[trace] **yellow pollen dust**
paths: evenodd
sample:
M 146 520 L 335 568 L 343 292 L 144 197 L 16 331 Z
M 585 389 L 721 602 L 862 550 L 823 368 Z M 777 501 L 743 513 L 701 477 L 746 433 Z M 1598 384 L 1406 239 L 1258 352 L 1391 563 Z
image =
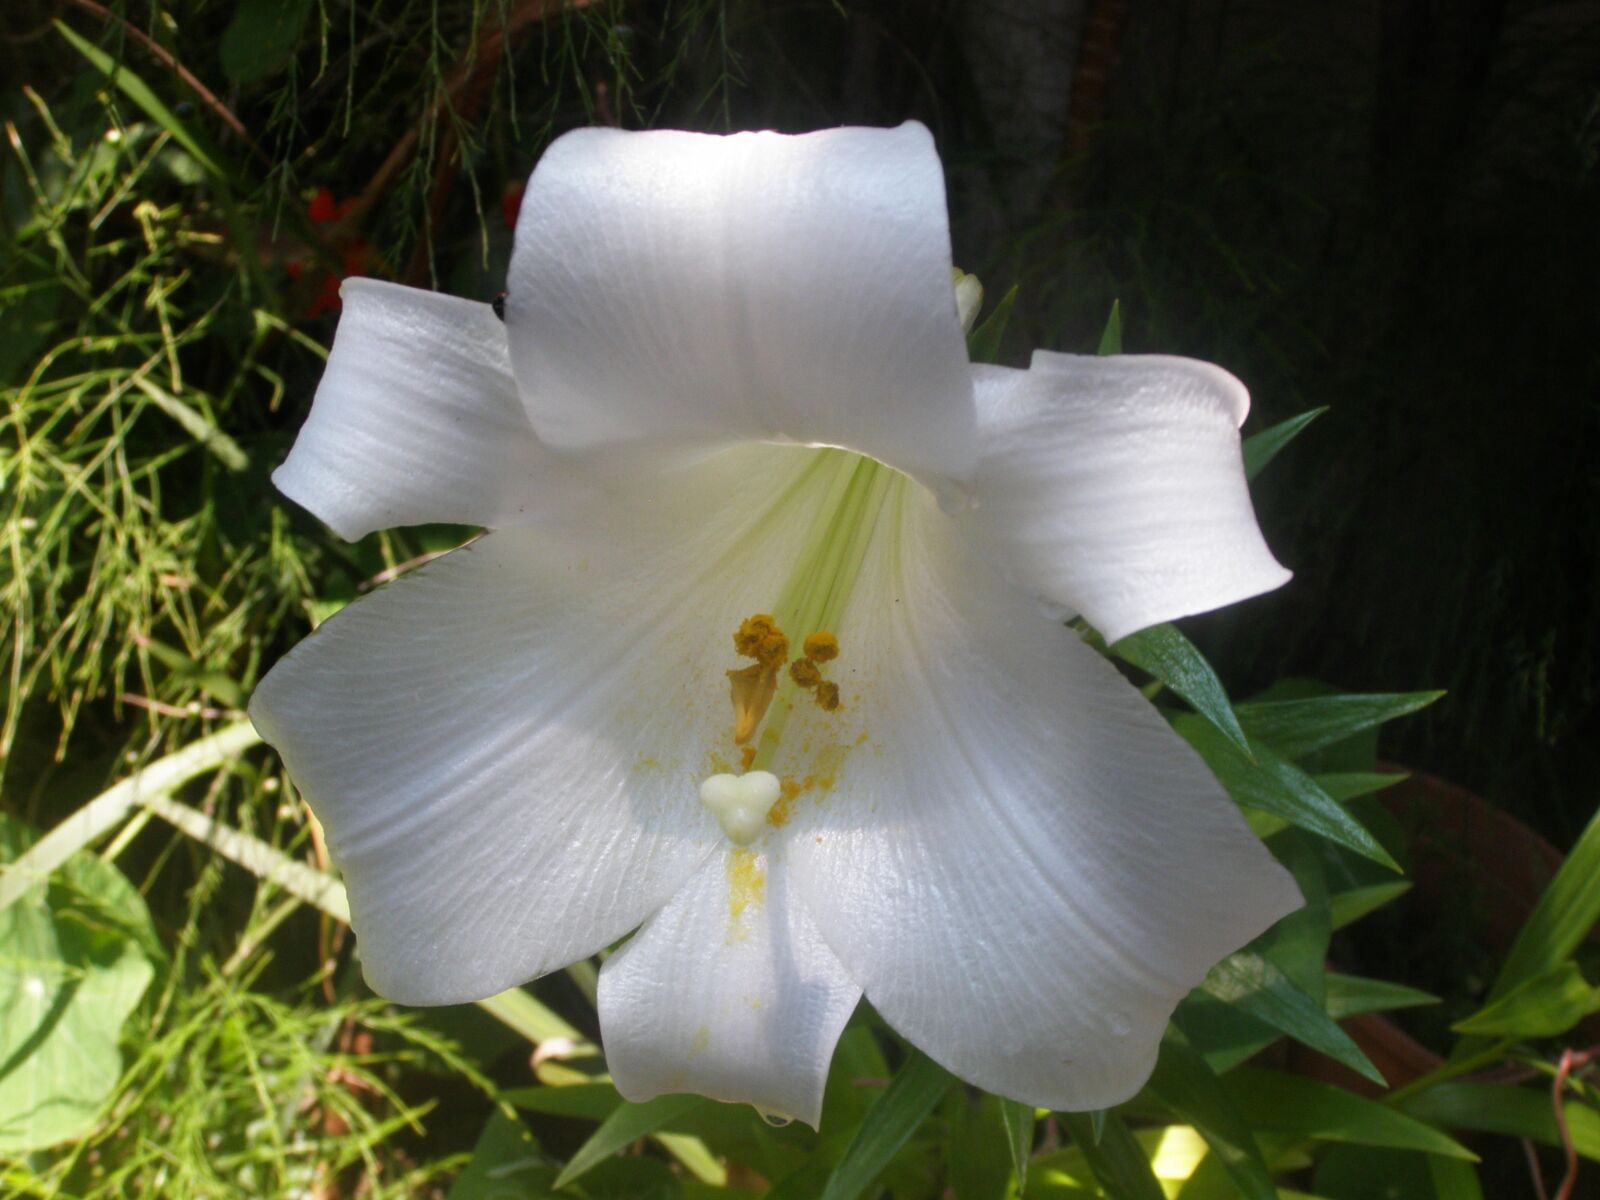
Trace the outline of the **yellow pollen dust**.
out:
M 789 645 L 787 638 L 770 614 L 756 614 L 744 620 L 733 636 L 735 650 L 742 656 L 757 659 L 752 666 L 728 671 L 735 719 L 734 741 L 742 746 L 754 735 L 774 698 L 779 671 L 787 661 Z
M 735 920 L 741 917 L 747 908 L 761 905 L 764 900 L 765 872 L 755 852 L 744 848 L 736 848 L 729 853 L 726 870 L 729 900 L 729 916 Z

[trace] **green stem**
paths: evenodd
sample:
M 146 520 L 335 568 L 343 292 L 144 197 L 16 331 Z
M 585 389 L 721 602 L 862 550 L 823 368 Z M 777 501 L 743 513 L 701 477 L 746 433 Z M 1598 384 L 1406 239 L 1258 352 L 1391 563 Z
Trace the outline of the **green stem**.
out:
M 1433 1087 L 1499 1061 L 1505 1057 L 1505 1053 L 1516 1040 L 1507 1038 L 1498 1040 L 1481 1051 L 1443 1064 L 1437 1069 L 1406 1085 L 1391 1092 L 1383 1098 L 1385 1104 L 1398 1105 L 1412 1096 Z

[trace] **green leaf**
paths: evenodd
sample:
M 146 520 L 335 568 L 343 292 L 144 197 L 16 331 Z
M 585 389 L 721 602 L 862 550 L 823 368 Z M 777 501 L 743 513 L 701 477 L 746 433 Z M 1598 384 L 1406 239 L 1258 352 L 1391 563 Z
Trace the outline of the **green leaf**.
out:
M 1243 460 L 1247 479 L 1252 479 L 1315 419 L 1328 410 L 1323 406 L 1303 413 L 1254 434 L 1244 439 L 1242 445 Z
M 1337 694 L 1306 699 L 1246 702 L 1235 707 L 1239 721 L 1253 743 L 1265 743 L 1285 758 L 1295 760 L 1376 726 L 1427 707 L 1445 694 L 1439 691 L 1398 694 Z
M 1542 975 L 1571 956 L 1600 918 L 1600 811 L 1597 811 L 1519 934 L 1488 996 L 1491 1001 L 1501 998 L 1519 986 Z
M 1456 1159 L 1430 1155 L 1427 1160 L 1437 1200 L 1483 1200 L 1484 1195 L 1476 1167 L 1472 1164 Z
M 1236 718 L 1223 686 L 1211 665 L 1187 637 L 1170 623 L 1150 627 L 1122 638 L 1109 648 L 1115 655 L 1149 674 L 1189 703 L 1248 758 L 1253 759 L 1247 739 Z
M 1176 1115 L 1196 1128 L 1232 1179 L 1239 1194 L 1249 1200 L 1276 1200 L 1276 1191 L 1254 1135 L 1218 1077 L 1177 1029 L 1169 1029 L 1162 1043 L 1157 1066 L 1147 1085 L 1150 1092 Z
M 56 19 L 53 26 L 79 53 L 104 75 L 153 121 L 163 129 L 218 181 L 226 184 L 233 183 L 232 173 L 224 166 L 220 155 L 200 132 L 189 129 L 143 80 L 122 64 L 80 36 L 62 21 Z
M 235 84 L 248 84 L 264 78 L 282 69 L 294 51 L 311 8 L 311 0 L 241 0 L 220 42 L 220 60 L 224 74 Z
M 1028 1167 L 1031 1159 L 1036 1121 L 1035 1107 L 1016 1101 L 1000 1098 L 1000 1111 L 1008 1148 L 1019 1191 L 1026 1187 Z
M 1440 999 L 1428 993 L 1388 981 L 1328 972 L 1325 976 L 1325 1008 L 1329 1016 L 1337 1020 L 1365 1013 L 1436 1004 Z
M 1114 300 L 1095 353 L 1100 356 L 1110 356 L 1122 354 L 1122 321 L 1120 311 L 1120 300 Z
M 578 1150 L 557 1177 L 555 1185 L 558 1190 L 579 1178 L 615 1153 L 708 1102 L 698 1095 L 672 1094 L 658 1097 L 642 1103 L 624 1102 L 608 1115 L 595 1132 Z
M 1193 714 L 1178 714 L 1172 718 L 1173 727 L 1195 748 L 1237 803 L 1278 816 L 1398 872 L 1398 866 L 1379 842 L 1348 812 L 1316 784 L 1310 776 L 1259 741 L 1250 741 L 1256 761 L 1251 761 L 1207 721 Z
M 1574 962 L 1568 958 L 1544 973 L 1519 985 L 1452 1027 L 1458 1033 L 1499 1037 L 1527 1038 L 1554 1037 L 1565 1033 L 1580 1021 L 1600 1009 L 1600 990 L 1588 983 Z
M 73 878 L 71 888 L 56 882 L 26 890 L 0 917 L 0 1154 L 21 1155 L 79 1137 L 92 1127 L 121 1076 L 120 1031 L 153 977 L 154 967 L 135 928 L 150 922 L 141 896 L 112 865 L 80 855 L 62 869 Z M 32 834 L 18 823 L 0 817 L 0 849 L 13 861 Z M 126 921 L 108 922 L 104 915 L 130 909 Z
M 1447 1163 L 1473 1171 L 1473 1165 L 1460 1160 L 1425 1154 L 1415 1151 L 1349 1144 L 1321 1146 L 1311 1179 L 1311 1188 L 1315 1195 L 1330 1200 L 1439 1200 L 1433 1174 L 1429 1168 L 1430 1161 Z
M 997 357 L 1017 294 L 1017 286 L 1013 285 L 996 304 L 988 317 L 978 324 L 968 335 L 967 344 L 970 361 L 980 363 L 993 363 Z
M 955 1082 L 949 1072 L 916 1050 L 867 1113 L 834 1170 L 822 1194 L 822 1200 L 855 1200 L 868 1188 Z
M 1547 1088 L 1533 1089 L 1501 1084 L 1442 1083 L 1406 1099 L 1401 1106 L 1405 1113 L 1441 1126 L 1536 1140 L 1555 1147 L 1561 1144 L 1550 1092 Z M 1564 1106 L 1566 1121 L 1577 1153 L 1586 1158 L 1600 1162 L 1600 1111 L 1569 1097 Z
M 1223 1080 L 1249 1123 L 1257 1131 L 1326 1141 L 1422 1152 L 1476 1162 L 1476 1156 L 1441 1131 L 1399 1111 L 1328 1084 L 1277 1072 L 1242 1067 Z
M 1389 903 L 1409 891 L 1412 886 L 1410 881 L 1401 880 L 1351 889 L 1329 895 L 1330 914 L 1333 930 L 1341 929 Z
M 951 1089 L 939 1112 L 948 1122 L 948 1133 L 943 1142 L 944 1174 L 953 1200 L 1004 1200 L 1016 1194 L 1012 1184 L 1014 1171 L 1013 1154 L 1006 1144 L 1009 1140 L 1002 1115 L 1003 1100 L 986 1093 L 971 1101 L 963 1089 Z
M 1063 1113 L 1060 1118 L 1095 1178 L 1113 1200 L 1165 1200 L 1165 1194 L 1142 1147 L 1115 1114 L 1106 1114 L 1104 1128 L 1097 1139 L 1092 1120 L 1087 1113 Z
M 1251 951 L 1240 951 L 1221 962 L 1210 972 L 1201 987 L 1209 995 L 1286 1034 L 1305 1045 L 1340 1062 L 1382 1086 L 1386 1081 L 1374 1066 L 1319 1004 L 1299 988 L 1271 961 Z
M 537 1143 L 526 1126 L 496 1109 L 490 1116 L 474 1148 L 471 1160 L 452 1185 L 445 1200 L 523 1200 L 545 1193 L 553 1181 L 554 1172 L 546 1163 Z

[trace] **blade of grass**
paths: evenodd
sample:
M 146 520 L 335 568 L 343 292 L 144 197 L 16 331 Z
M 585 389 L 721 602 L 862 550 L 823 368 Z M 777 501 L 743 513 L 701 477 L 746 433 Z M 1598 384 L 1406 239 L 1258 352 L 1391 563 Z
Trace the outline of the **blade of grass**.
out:
M 919 1052 L 915 1051 L 864 1117 L 824 1189 L 821 1200 L 856 1200 L 865 1192 L 956 1081 L 949 1072 Z
M 594 1133 L 576 1152 L 558 1176 L 555 1185 L 558 1190 L 578 1179 L 613 1154 L 638 1140 L 659 1130 L 662 1126 L 678 1119 L 707 1102 L 701 1096 L 673 1094 L 663 1096 L 641 1103 L 626 1102 L 607 1116 Z
M 138 770 L 77 810 L 42 837 L 37 843 L 0 873 L 0 909 L 4 909 L 33 886 L 42 882 L 74 853 L 89 846 L 121 823 L 135 807 L 166 797 L 193 778 L 223 766 L 260 741 L 259 735 L 247 720 L 226 727 Z

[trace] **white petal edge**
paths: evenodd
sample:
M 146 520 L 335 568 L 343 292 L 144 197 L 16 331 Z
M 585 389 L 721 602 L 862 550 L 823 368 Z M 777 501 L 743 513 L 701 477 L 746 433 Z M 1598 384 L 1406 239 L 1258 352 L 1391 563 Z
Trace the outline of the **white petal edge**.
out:
M 972 505 L 962 516 L 1016 586 L 1082 614 L 1111 642 L 1150 625 L 1223 606 L 1274 589 L 1291 577 L 1264 545 L 1242 467 L 1238 429 L 1249 409 L 1248 393 L 1236 378 L 1212 364 L 1171 356 L 1078 356 L 1039 351 L 1027 371 L 974 366 L 981 449 Z
M 434 522 L 495 526 L 523 520 L 553 467 L 551 454 L 540 446 L 523 410 L 511 374 L 504 327 L 489 305 L 376 280 L 355 278 L 342 285 L 343 312 L 311 412 L 288 457 L 272 476 L 279 489 L 351 541 L 380 528 Z
M 795 136 L 766 132 L 717 136 L 674 131 L 578 130 L 559 139 L 545 152 L 526 188 L 509 275 L 506 311 L 514 369 L 535 427 L 546 443 L 563 448 L 699 448 L 752 440 L 845 446 L 928 480 L 966 481 L 974 464 L 971 383 L 953 289 L 942 170 L 931 137 L 924 127 L 910 122 L 895 129 L 842 128 Z
M 729 847 L 718 853 L 601 969 L 598 1001 L 607 1066 L 620 1093 L 636 1103 L 665 1093 L 693 1092 L 724 1101 L 749 1103 L 769 1114 L 818 1125 L 832 1052 L 862 992 L 823 941 L 791 887 L 779 851 Z
M 1136 1093 L 1154 1066 L 1161 1034 L 1178 1001 L 1221 959 L 1303 903 L 1293 880 L 1258 840 L 1198 757 L 1107 662 L 995 575 L 926 494 L 907 484 L 899 524 L 881 530 L 838 630 L 843 653 L 831 666 L 845 702 L 837 716 L 797 708 L 773 770 L 791 778 L 826 776 L 826 785 L 805 793 L 788 815 L 790 874 L 825 939 L 883 1017 L 909 1040 L 963 1079 L 1024 1102 L 1068 1111 L 1110 1106 Z
M 767 606 L 827 484 L 808 464 L 821 457 L 800 448 L 746 446 L 616 496 L 587 491 L 547 510 L 538 529 L 502 529 L 398 580 L 334 616 L 275 666 L 251 698 L 250 715 L 324 825 L 332 858 L 345 877 L 366 978 L 380 994 L 403 1003 L 440 1004 L 478 999 L 586 956 L 627 933 L 662 905 L 724 837 L 697 795 L 700 781 L 737 760 L 725 669 L 739 665 L 730 638 L 742 618 Z

